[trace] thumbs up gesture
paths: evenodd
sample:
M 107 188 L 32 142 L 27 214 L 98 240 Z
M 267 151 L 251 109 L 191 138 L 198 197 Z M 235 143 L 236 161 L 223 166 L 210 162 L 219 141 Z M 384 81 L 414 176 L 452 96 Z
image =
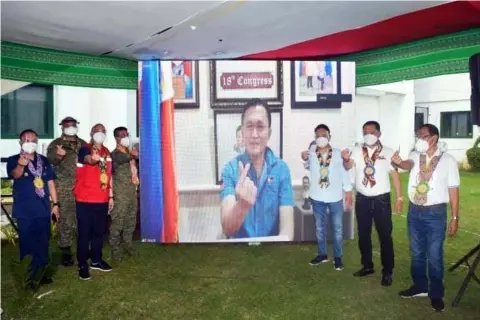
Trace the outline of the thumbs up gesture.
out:
M 92 160 L 96 162 L 102 161 L 101 160 L 101 158 L 99 154 L 95 151 L 94 151 L 92 155 Z
M 22 155 L 21 155 L 18 160 L 18 164 L 23 167 L 27 166 L 29 162 L 29 160 L 25 157 Z
M 64 150 L 62 145 L 58 145 L 56 146 L 57 148 L 57 155 L 61 157 L 64 157 L 66 155 L 66 151 Z
M 239 167 L 239 179 L 235 189 L 236 193 L 237 199 L 245 204 L 249 209 L 255 204 L 256 200 L 257 193 L 257 189 L 252 180 L 248 177 L 248 173 L 250 169 L 251 165 L 248 163 L 245 167 L 241 161 L 238 165 Z

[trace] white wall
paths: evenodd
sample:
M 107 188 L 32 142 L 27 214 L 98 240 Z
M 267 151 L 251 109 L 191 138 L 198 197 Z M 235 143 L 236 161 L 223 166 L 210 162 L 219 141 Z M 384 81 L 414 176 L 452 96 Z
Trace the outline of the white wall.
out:
M 129 90 L 102 89 L 62 86 L 54 86 L 54 123 L 56 130 L 56 136 L 61 135 L 61 129 L 58 123 L 64 118 L 68 116 L 72 116 L 80 122 L 79 129 L 79 136 L 85 140 L 89 140 L 89 133 L 92 126 L 97 123 L 103 123 L 107 129 L 107 140 L 106 144 L 109 148 L 113 148 L 115 144 L 113 137 L 113 129 L 118 126 L 128 126 L 132 132 L 136 132 L 136 117 L 129 114 L 135 112 L 136 100 L 136 91 Z M 18 139 L 1 139 L 1 151 L 2 157 L 18 153 L 19 149 Z M 39 142 L 40 145 L 51 143 L 52 139 L 41 139 Z M 2 86 L 6 81 L 2 80 Z M 44 150 L 38 150 L 40 153 Z
M 470 103 L 471 85 L 468 73 L 459 74 L 446 75 L 416 80 L 414 81 L 415 103 L 417 107 L 427 107 L 429 112 L 427 122 L 435 125 L 440 129 L 440 112 L 465 111 L 470 111 Z M 465 151 L 473 146 L 475 140 L 479 133 L 477 128 L 473 128 L 473 133 L 472 138 L 452 139 L 440 139 L 447 143 L 449 151 L 459 162 L 466 158 Z

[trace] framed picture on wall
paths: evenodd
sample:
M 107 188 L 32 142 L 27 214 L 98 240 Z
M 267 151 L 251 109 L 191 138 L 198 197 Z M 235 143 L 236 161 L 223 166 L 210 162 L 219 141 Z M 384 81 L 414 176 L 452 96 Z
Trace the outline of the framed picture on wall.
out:
M 171 61 L 172 67 L 174 94 L 175 109 L 186 108 L 199 108 L 199 85 L 198 81 L 199 77 L 198 66 L 198 61 L 180 60 Z
M 231 60 L 210 61 L 211 106 L 215 109 L 235 109 L 252 99 L 261 99 L 268 103 L 272 107 L 283 107 L 283 88 L 282 65 L 282 61 L 253 61 Z
M 245 142 L 241 128 L 241 111 L 229 110 L 214 110 L 214 130 L 215 152 L 216 176 L 216 184 L 222 184 L 222 172 L 226 164 L 237 156 L 245 151 Z M 272 121 L 271 126 L 272 131 L 267 145 L 277 157 L 283 158 L 283 123 L 282 110 L 271 110 Z
M 342 94 L 342 63 L 335 61 L 291 61 L 291 108 L 341 108 L 341 102 L 352 102 L 352 94 Z M 354 72 L 350 77 L 355 77 Z

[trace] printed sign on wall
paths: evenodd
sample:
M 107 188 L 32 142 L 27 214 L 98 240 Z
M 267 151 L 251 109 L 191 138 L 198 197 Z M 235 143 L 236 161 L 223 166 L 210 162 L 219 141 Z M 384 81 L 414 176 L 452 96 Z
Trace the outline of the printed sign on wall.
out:
M 281 61 L 247 61 L 235 60 L 233 61 L 211 61 L 211 102 L 212 108 L 236 108 L 245 104 L 247 101 L 255 98 L 263 100 L 272 106 L 281 107 L 283 104 L 282 70 Z

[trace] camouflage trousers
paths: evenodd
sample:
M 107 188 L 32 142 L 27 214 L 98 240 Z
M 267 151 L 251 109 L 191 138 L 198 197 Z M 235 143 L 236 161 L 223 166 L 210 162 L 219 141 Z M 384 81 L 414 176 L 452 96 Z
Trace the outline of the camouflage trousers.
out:
M 109 242 L 112 249 L 112 255 L 117 257 L 121 256 L 122 252 L 121 244 L 128 250 L 132 250 L 132 242 L 133 234 L 135 230 L 137 221 L 137 209 L 138 205 L 137 200 L 136 193 L 125 197 L 119 196 L 116 197 L 114 203 L 114 208 L 111 213 L 111 222 L 109 232 Z
M 61 207 L 60 210 L 60 218 L 57 225 L 58 231 L 58 246 L 61 248 L 71 247 L 74 235 L 76 232 L 76 205 L 74 195 L 72 189 L 72 185 L 67 186 L 61 184 L 57 184 L 57 193 L 59 202 Z

